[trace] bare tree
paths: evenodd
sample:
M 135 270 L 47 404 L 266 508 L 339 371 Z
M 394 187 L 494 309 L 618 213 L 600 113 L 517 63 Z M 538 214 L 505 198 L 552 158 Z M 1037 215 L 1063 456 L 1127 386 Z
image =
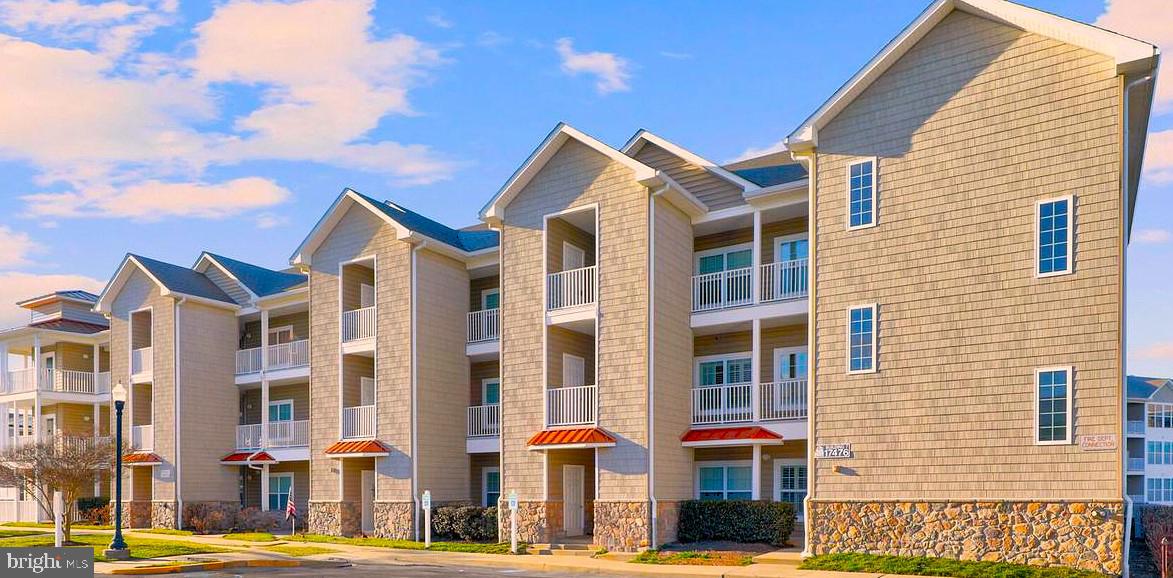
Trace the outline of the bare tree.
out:
M 9 448 L 0 453 L 0 486 L 11 486 L 19 488 L 27 495 L 31 496 L 44 510 L 55 517 L 53 495 L 56 490 L 62 493 L 65 510 L 62 514 L 64 538 L 68 542 L 71 537 L 71 526 L 77 516 L 76 501 L 84 495 L 87 488 L 92 488 L 97 474 L 111 470 L 114 445 L 107 437 L 57 435 L 48 439 Z

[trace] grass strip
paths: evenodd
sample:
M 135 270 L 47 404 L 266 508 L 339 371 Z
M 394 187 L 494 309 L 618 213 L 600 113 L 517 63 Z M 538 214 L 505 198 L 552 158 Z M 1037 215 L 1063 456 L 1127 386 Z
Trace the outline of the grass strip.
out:
M 287 537 L 289 541 L 338 544 L 408 550 L 425 550 L 423 542 L 382 538 L 352 538 L 313 534 L 300 535 Z M 431 543 L 430 551 L 436 551 L 495 554 L 510 554 L 510 545 L 506 543 L 434 542 Z M 519 553 L 524 553 L 526 547 L 519 543 Z
M 739 552 L 689 551 L 659 552 L 652 549 L 641 553 L 630 561 L 630 563 L 660 565 L 724 566 L 745 566 L 753 563 L 752 556 Z
M 799 569 L 932 576 L 946 576 L 958 578 L 1103 578 L 1103 574 L 1095 572 L 1062 567 L 1042 567 L 996 562 L 963 561 L 945 558 L 890 556 L 849 553 L 823 555 L 808 558 L 800 565 Z

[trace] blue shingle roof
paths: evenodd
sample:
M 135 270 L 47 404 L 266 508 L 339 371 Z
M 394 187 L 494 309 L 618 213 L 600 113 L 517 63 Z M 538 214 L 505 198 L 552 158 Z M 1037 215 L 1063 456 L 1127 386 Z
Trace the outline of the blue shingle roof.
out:
M 136 255 L 129 254 L 137 261 L 153 276 L 168 289 L 178 293 L 235 304 L 234 300 L 204 275 L 188 268 Z
M 88 302 L 92 303 L 96 303 L 98 296 L 87 291 L 81 290 L 60 290 L 20 301 L 19 303 L 24 303 L 38 301 L 51 297 L 56 297 L 66 299 L 70 299 Z
M 1131 399 L 1148 399 L 1163 385 L 1167 384 L 1170 380 L 1165 378 L 1158 378 L 1135 376 L 1127 376 L 1126 388 L 1127 390 L 1127 397 Z
M 801 165 L 796 163 L 763 167 L 733 170 L 733 173 L 761 187 L 767 187 L 800 180 L 807 177 L 807 170 Z
M 473 252 L 499 246 L 499 233 L 491 230 L 466 230 L 454 229 L 394 203 L 378 201 L 365 195 L 355 192 L 390 217 L 408 229 L 467 252 Z
M 307 279 L 305 275 L 272 270 L 215 254 L 207 253 L 259 298 L 279 293 L 305 283 Z

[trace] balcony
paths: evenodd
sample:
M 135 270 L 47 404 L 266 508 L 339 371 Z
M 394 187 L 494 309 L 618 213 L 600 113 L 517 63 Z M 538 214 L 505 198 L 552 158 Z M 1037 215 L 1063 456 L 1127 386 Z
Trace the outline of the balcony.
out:
M 154 435 L 153 425 L 131 426 L 131 449 L 146 451 L 153 450 L 153 445 Z
M 488 437 L 500 435 L 500 408 L 499 404 L 487 404 L 489 405 L 472 406 L 468 407 L 467 422 L 467 437 Z
M 591 305 L 595 304 L 597 291 L 596 282 L 596 266 L 586 267 L 547 274 L 547 310 L 551 311 Z
M 565 387 L 547 389 L 547 427 L 590 425 L 595 424 L 597 412 L 597 386 L 593 385 Z
M 110 374 L 106 372 L 95 373 L 91 371 L 63 370 L 59 369 L 42 369 L 40 380 L 34 380 L 35 368 L 26 368 L 18 370 L 9 371 L 5 380 L 0 386 L 0 393 L 9 394 L 35 391 L 86 394 L 104 394 L 110 392 Z
M 272 371 L 309 366 L 309 341 L 304 339 L 288 343 L 278 344 L 268 346 L 268 370 Z M 244 375 L 261 372 L 263 363 L 262 348 L 258 347 L 236 351 L 236 375 Z
M 132 350 L 131 355 L 131 376 L 151 376 L 153 369 L 153 349 L 151 346 Z
M 28 392 L 37 389 L 36 374 L 34 368 L 26 368 L 22 369 L 14 370 L 8 372 L 3 386 L 4 393 L 8 394 Z
M 345 342 L 373 338 L 376 332 L 376 310 L 375 306 L 371 306 L 342 312 L 341 320 L 341 340 Z
M 369 438 L 375 435 L 376 414 L 374 405 L 363 405 L 343 408 L 342 433 L 342 438 Z
M 467 343 L 471 344 L 476 343 L 498 340 L 500 336 L 500 323 L 499 310 L 498 308 L 469 312 L 467 320 Z
M 805 297 L 808 293 L 808 259 L 798 259 L 787 261 L 765 264 L 760 267 L 760 283 L 759 302 L 766 303 Z
M 760 265 L 758 275 L 758 291 L 754 292 L 754 267 L 747 267 L 692 276 L 692 312 L 697 313 L 764 303 L 771 303 L 806 297 L 808 293 L 808 259 L 798 259 Z
M 1145 420 L 1128 420 L 1126 426 L 1126 431 L 1127 435 L 1141 436 L 1145 435 Z
M 1144 472 L 1145 468 L 1145 462 L 1144 458 L 1140 458 L 1128 457 L 1127 462 L 1127 470 L 1130 472 Z
M 237 426 L 236 441 L 236 448 L 242 450 L 251 449 L 305 447 L 309 446 L 309 420 L 295 420 L 293 421 L 275 421 L 268 424 L 268 439 L 266 444 L 262 438 L 263 424 L 249 424 Z
M 806 380 L 787 380 L 778 382 L 763 383 L 758 386 L 758 416 L 754 415 L 754 387 L 752 383 L 745 383 L 697 387 L 692 389 L 692 425 L 704 425 L 742 423 L 757 421 L 793 420 L 807 418 Z

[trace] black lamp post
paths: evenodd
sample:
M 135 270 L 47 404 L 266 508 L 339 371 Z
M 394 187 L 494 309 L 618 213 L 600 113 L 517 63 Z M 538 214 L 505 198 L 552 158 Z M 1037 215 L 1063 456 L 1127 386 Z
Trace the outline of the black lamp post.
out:
M 123 443 L 122 439 L 123 419 L 123 411 L 127 397 L 127 391 L 120 380 L 112 389 L 111 393 L 116 415 L 116 425 L 115 436 L 116 440 L 115 497 L 115 533 L 108 549 L 103 552 L 107 560 L 124 560 L 129 559 L 129 549 L 122 536 L 122 461 Z

